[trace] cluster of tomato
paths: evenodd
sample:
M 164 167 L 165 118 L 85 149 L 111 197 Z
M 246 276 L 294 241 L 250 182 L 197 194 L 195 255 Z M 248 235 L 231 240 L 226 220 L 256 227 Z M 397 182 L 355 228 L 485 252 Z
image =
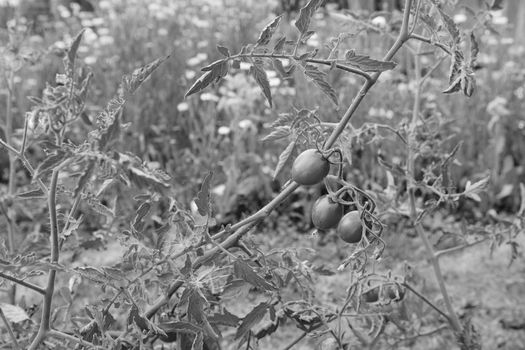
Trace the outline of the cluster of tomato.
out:
M 342 200 L 338 200 L 335 194 L 324 195 L 317 199 L 312 208 L 311 219 L 315 227 L 320 230 L 325 230 L 336 227 L 336 232 L 341 239 L 348 243 L 359 243 L 363 235 L 363 223 L 361 219 L 362 216 L 358 210 L 352 210 L 344 214 L 344 205 Z M 316 149 L 308 149 L 300 154 L 295 160 L 292 167 L 292 180 L 301 185 L 309 186 L 314 185 L 322 181 L 328 174 L 330 170 L 330 162 L 326 156 Z

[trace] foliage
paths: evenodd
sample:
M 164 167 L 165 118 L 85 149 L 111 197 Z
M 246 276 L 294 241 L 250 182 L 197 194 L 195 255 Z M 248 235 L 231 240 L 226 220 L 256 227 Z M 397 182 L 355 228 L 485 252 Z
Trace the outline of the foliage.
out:
M 56 42 L 47 52 L 27 52 L 26 23 L 10 21 L 2 68 L 7 86 L 6 120 L 1 145 L 9 155 L 6 185 L 0 188 L 0 211 L 7 228 L 0 249 L 1 276 L 9 290 L 9 301 L 0 305 L 0 315 L 7 331 L 0 336 L 14 348 L 36 349 L 44 343 L 57 348 L 127 349 L 162 348 L 215 349 L 226 345 L 255 349 L 283 329 L 296 328 L 301 332 L 288 349 L 307 337 L 330 348 L 384 348 L 436 339 L 435 348 L 456 344 L 463 349 L 481 348 L 482 336 L 468 315 L 459 316 L 440 268 L 440 257 L 489 241 L 493 250 L 506 243 L 510 248 L 509 264 L 520 258 L 518 235 L 523 230 L 524 192 L 520 145 L 511 145 L 512 133 L 521 133 L 520 122 L 509 118 L 524 103 L 518 95 L 525 76 L 518 63 L 494 73 L 513 77 L 512 96 L 488 98 L 491 93 L 510 90 L 478 65 L 488 64 L 482 52 L 491 36 L 483 35 L 498 4 L 469 13 L 469 26 L 459 26 L 454 19 L 454 1 L 406 0 L 404 13 L 330 13 L 320 0 L 308 0 L 299 12 L 292 28 L 282 15 L 254 20 L 268 23 L 245 44 L 238 36 L 228 42 L 230 32 L 247 34 L 228 26 L 232 20 L 247 29 L 246 18 L 224 9 L 214 1 L 172 2 L 152 1 L 144 18 L 136 14 L 143 5 L 132 2 L 101 3 L 111 14 L 122 13 L 117 21 L 91 21 L 92 27 L 109 34 L 94 35 L 82 28 L 64 48 Z M 274 245 L 268 235 L 309 222 L 310 210 L 298 193 L 312 194 L 322 192 L 360 221 L 361 238 L 328 265 L 315 264 L 301 245 Z M 379 265 L 388 253 L 394 225 L 399 232 L 416 232 L 438 283 L 440 298 L 428 297 L 425 281 L 409 263 L 393 271 Z M 332 166 L 321 186 L 306 188 L 289 179 L 293 160 L 305 149 L 316 149 Z M 15 78 L 31 74 L 31 64 L 49 68 L 51 52 L 63 59 L 53 84 L 28 87 L 26 82 L 15 89 Z M 337 298 L 326 304 L 320 297 L 318 287 L 324 277 L 345 277 Z M 480 152 L 479 135 L 466 136 L 461 132 L 468 127 L 490 135 L 489 157 L 473 157 Z M 55 23 L 55 36 L 63 26 L 84 27 L 82 15 L 74 10 Z M 428 221 L 441 214 L 453 218 L 453 233 L 440 224 L 431 242 Z M 111 61 L 126 72 L 115 88 L 118 71 L 105 73 L 103 64 L 88 69 L 88 62 Z M 12 106 L 21 98 L 15 93 L 32 94 L 30 110 Z M 134 50 L 148 45 L 156 55 L 147 63 Z M 236 3 L 236 10 L 249 12 L 250 6 L 266 7 L 253 1 Z M 175 36 L 176 49 L 152 37 Z M 109 246 L 113 251 L 90 260 L 95 251 Z M 334 237 L 333 232 L 316 231 L 319 238 Z M 210 58 L 197 77 L 194 68 Z M 127 31 L 135 20 L 143 30 Z M 204 28 L 201 32 L 187 26 L 191 21 Z M 205 45 L 217 50 L 196 54 Z M 283 225 L 277 220 L 284 217 L 291 219 Z M 469 110 L 480 114 L 472 121 Z M 25 298 L 40 306 L 32 309 Z M 192 48 L 183 52 L 187 40 Z

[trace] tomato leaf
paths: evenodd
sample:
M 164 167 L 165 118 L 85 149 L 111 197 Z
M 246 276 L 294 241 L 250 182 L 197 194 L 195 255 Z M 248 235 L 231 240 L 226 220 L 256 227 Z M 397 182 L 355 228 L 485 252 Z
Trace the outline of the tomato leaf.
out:
M 49 175 L 52 171 L 56 168 L 66 159 L 67 153 L 61 150 L 57 150 L 56 152 L 50 155 L 41 162 L 36 169 L 33 175 L 33 180 Z
M 272 105 L 272 99 L 270 87 L 266 72 L 265 71 L 261 60 L 255 60 L 253 64 L 250 68 L 250 72 L 254 77 L 257 83 L 261 88 L 265 97 L 268 101 L 271 108 Z
M 203 181 L 200 191 L 199 191 L 195 200 L 199 214 L 203 216 L 207 216 L 210 211 L 210 186 L 211 180 L 213 176 L 213 172 L 211 170 L 206 176 Z
M 322 72 L 315 66 L 307 64 L 304 71 L 306 76 L 312 80 L 332 101 L 337 107 L 338 104 L 338 100 L 336 92 L 326 80 L 326 73 Z
M 295 22 L 295 25 L 302 35 L 304 35 L 308 29 L 310 24 L 311 19 L 313 15 L 321 5 L 324 0 L 310 0 L 304 7 L 300 9 L 299 16 Z
M 20 199 L 41 199 L 46 197 L 42 190 L 39 188 L 37 189 L 36 189 L 16 194 L 16 197 Z
M 217 45 L 217 50 L 223 55 L 227 57 L 231 56 L 230 55 L 229 49 L 223 46 L 219 45 Z
M 460 33 L 458 28 L 456 24 L 453 19 L 440 8 L 436 6 L 439 13 L 445 26 L 445 27 L 451 36 L 453 40 L 454 45 L 458 45 L 460 41 Z
M 233 266 L 234 268 L 234 275 L 239 278 L 251 284 L 255 287 L 262 289 L 266 291 L 271 291 L 276 289 L 275 287 L 260 276 L 245 262 L 241 260 L 235 261 Z
M 255 47 L 262 46 L 264 46 L 268 44 L 273 36 L 282 18 L 282 15 L 281 15 L 277 17 L 264 28 L 259 37 L 255 45 Z
M 273 52 L 274 54 L 278 54 L 282 53 L 286 41 L 286 37 L 284 36 L 283 36 L 278 39 L 277 40 L 274 46 Z
M 265 142 L 266 141 L 275 141 L 284 138 L 288 137 L 291 133 L 290 127 L 288 126 L 280 126 L 282 127 L 278 127 L 269 134 L 263 138 L 262 139 L 261 141 Z
M 5 303 L 0 303 L 0 308 L 2 311 L 5 317 L 9 322 L 16 323 L 22 322 L 31 318 L 29 316 L 23 309 L 18 306 L 13 305 Z
M 241 324 L 237 330 L 235 337 L 235 339 L 240 339 L 246 334 L 256 325 L 263 319 L 266 314 L 268 310 L 268 304 L 264 303 L 260 303 L 245 316 Z
M 290 142 L 283 152 L 280 154 L 279 158 L 278 163 L 274 171 L 273 178 L 274 179 L 278 178 L 277 177 L 284 168 L 285 165 L 290 158 L 295 148 L 296 143 L 296 139 L 295 141 Z
M 231 327 L 236 327 L 238 326 L 241 319 L 235 315 L 231 313 L 226 309 L 224 309 L 222 313 L 216 313 L 208 317 L 208 321 L 213 324 L 217 324 L 226 326 Z
M 371 72 L 381 72 L 395 68 L 396 63 L 392 61 L 385 61 L 373 59 L 368 56 L 364 55 L 360 55 L 356 54 L 354 50 L 348 50 L 345 54 L 345 63 L 349 64 L 358 68 L 364 71 Z

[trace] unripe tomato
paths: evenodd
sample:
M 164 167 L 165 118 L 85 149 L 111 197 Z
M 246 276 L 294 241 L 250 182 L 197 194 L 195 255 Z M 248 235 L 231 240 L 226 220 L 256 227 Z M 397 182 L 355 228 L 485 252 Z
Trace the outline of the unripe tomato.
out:
M 323 230 L 335 227 L 343 216 L 343 206 L 333 201 L 326 194 L 317 199 L 312 208 L 311 216 L 312 222 L 316 228 Z
M 395 301 L 399 301 L 403 300 L 405 293 L 405 289 L 397 285 L 389 285 L 387 289 L 388 296 L 390 299 L 391 300 Z M 397 289 L 397 294 L 396 292 Z
M 362 235 L 362 226 L 359 212 L 356 210 L 347 213 L 339 222 L 337 229 L 337 233 L 341 239 L 348 243 L 356 243 L 360 242 Z
M 363 293 L 362 294 L 362 300 L 368 303 L 373 303 L 378 301 L 379 299 L 379 294 L 380 288 L 381 287 L 377 286 L 370 289 Z
M 317 149 L 308 149 L 301 153 L 295 160 L 292 167 L 292 180 L 302 185 L 309 186 L 319 183 L 328 173 L 330 169 L 330 163 Z

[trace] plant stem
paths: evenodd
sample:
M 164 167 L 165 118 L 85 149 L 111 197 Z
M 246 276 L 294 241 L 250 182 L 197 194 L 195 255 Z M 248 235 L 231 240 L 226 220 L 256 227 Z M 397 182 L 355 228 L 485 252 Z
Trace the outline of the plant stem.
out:
M 59 172 L 59 169 L 55 169 L 52 174 L 48 198 L 48 204 L 50 224 L 51 264 L 56 264 L 59 260 L 59 250 L 58 227 L 56 204 L 56 196 Z M 52 269 L 49 272 L 46 292 L 44 296 L 42 316 L 38 332 L 28 350 L 36 350 L 44 339 L 50 329 L 50 321 L 54 289 L 55 284 L 56 270 Z
M 416 156 L 414 150 L 416 147 L 416 128 L 420 113 L 421 93 L 422 88 L 421 65 L 419 54 L 415 54 L 414 57 L 415 68 L 414 66 L 415 75 L 415 79 L 417 83 L 414 98 L 414 102 L 412 112 L 412 120 L 409 128 L 407 158 L 407 170 L 408 180 L 407 193 L 409 198 L 410 210 L 410 216 L 416 231 L 423 242 L 434 271 L 435 276 L 447 310 L 449 322 L 455 332 L 459 333 L 462 329 L 459 319 L 453 308 L 448 292 L 446 288 L 443 275 L 440 266 L 439 261 L 435 254 L 432 244 L 429 239 L 422 226 L 417 220 L 418 216 L 417 212 L 415 194 L 416 185 L 414 184 L 415 170 L 415 160 Z
M 45 295 L 46 291 L 42 288 L 33 284 L 20 279 L 6 274 L 0 271 L 0 277 L 11 281 L 22 286 L 26 287 L 39 293 L 43 295 Z
M 5 131 L 6 143 L 12 147 L 13 141 L 13 125 L 12 104 L 13 86 L 14 88 L 13 79 L 13 73 L 11 70 L 6 78 L 7 82 L 6 118 L 5 125 Z M 8 180 L 8 189 L 7 193 L 9 197 L 14 194 L 14 190 L 16 186 L 16 158 L 11 151 L 8 154 L 9 167 Z M 11 211 L 8 207 L 6 214 L 9 218 L 7 225 L 7 240 L 8 250 L 11 256 L 15 254 L 14 230 L 14 226 L 11 219 L 15 220 L 9 216 Z M 10 303 L 14 305 L 16 302 L 16 284 L 14 284 L 9 288 L 8 297 Z

